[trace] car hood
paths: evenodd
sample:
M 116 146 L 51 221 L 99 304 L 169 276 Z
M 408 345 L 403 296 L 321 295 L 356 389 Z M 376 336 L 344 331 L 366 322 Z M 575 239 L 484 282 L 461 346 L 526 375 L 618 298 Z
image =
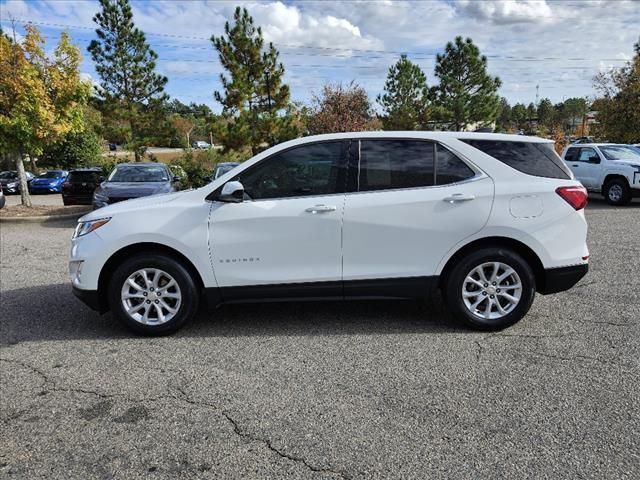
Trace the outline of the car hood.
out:
M 180 197 L 188 193 L 190 191 L 183 191 L 181 192 L 174 192 L 138 198 L 120 202 L 97 209 L 80 218 L 79 221 L 86 221 L 101 218 L 110 217 L 119 213 L 133 211 L 152 207 L 174 201 Z
M 630 166 L 635 168 L 640 167 L 640 160 L 618 160 L 614 162 L 614 165 L 619 165 Z
M 10 179 L 6 178 L 2 178 L 4 179 L 0 179 L 0 185 L 7 185 L 7 184 L 19 182 L 19 179 L 17 178 Z

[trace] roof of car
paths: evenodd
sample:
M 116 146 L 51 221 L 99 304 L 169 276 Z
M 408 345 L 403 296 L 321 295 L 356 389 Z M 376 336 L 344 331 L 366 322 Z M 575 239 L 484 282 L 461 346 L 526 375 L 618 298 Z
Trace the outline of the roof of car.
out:
M 76 168 L 72 169 L 69 171 L 70 173 L 77 172 L 98 172 L 102 171 L 102 169 L 98 167 L 83 167 L 79 168 Z
M 168 168 L 166 164 L 158 162 L 122 162 L 124 163 L 120 163 L 116 164 L 117 167 L 122 166 L 163 166 Z
M 623 147 L 628 146 L 632 146 L 634 145 L 619 143 L 579 143 L 575 144 L 568 145 L 570 146 L 568 147 L 591 147 L 610 146 L 621 146 Z
M 554 141 L 540 137 L 510 134 L 494 133 L 472 132 L 453 132 L 431 131 L 368 131 L 366 132 L 352 132 L 325 134 L 306 137 L 297 140 L 313 141 L 316 140 L 334 140 L 357 137 L 358 138 L 415 138 L 436 139 L 482 140 L 532 142 L 537 143 L 546 143 Z

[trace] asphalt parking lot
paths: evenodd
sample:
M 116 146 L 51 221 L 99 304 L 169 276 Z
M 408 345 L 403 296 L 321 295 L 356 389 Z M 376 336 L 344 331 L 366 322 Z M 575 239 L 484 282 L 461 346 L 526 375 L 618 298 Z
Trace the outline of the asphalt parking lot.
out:
M 151 339 L 134 337 L 105 315 L 100 317 L 73 297 L 67 279 L 67 249 L 74 223 L 0 224 L 0 477 L 5 478 L 460 478 L 640 478 L 640 204 L 615 209 L 593 199 L 586 213 L 590 224 L 591 272 L 573 290 L 553 296 L 538 296 L 529 315 L 516 326 L 497 334 L 471 332 L 452 325 L 437 298 L 429 305 L 390 302 L 310 303 L 223 306 L 212 315 L 203 315 L 175 336 Z

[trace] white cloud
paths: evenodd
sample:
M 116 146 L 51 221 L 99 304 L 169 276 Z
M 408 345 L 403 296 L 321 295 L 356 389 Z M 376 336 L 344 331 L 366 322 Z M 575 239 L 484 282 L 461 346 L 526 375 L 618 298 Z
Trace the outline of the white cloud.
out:
M 477 15 L 498 24 L 503 24 L 529 22 L 541 22 L 548 21 L 553 19 L 553 13 L 549 4 L 544 0 L 458 0 L 457 5 L 461 10 L 473 15 Z

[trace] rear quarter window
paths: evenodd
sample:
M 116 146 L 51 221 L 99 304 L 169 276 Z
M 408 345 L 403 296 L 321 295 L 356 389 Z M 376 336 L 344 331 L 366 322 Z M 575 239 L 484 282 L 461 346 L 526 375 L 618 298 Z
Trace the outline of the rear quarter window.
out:
M 69 176 L 68 181 L 73 182 L 96 182 L 98 178 L 98 174 L 95 172 L 71 172 Z
M 541 177 L 563 179 L 571 179 L 571 174 L 562 160 L 555 152 L 551 143 L 540 143 L 517 141 L 482 140 L 468 139 L 459 139 L 462 141 L 518 171 L 529 175 Z

